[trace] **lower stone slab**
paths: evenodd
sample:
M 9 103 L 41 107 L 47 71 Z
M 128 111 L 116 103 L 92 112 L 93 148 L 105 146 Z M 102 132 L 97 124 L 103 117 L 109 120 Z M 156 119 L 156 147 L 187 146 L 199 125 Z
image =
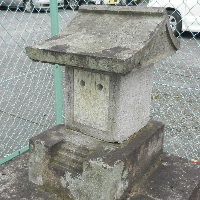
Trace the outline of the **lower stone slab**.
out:
M 161 122 L 151 121 L 142 129 L 127 140 L 122 143 L 109 143 L 84 134 L 67 129 L 64 125 L 59 125 L 37 136 L 30 139 L 29 172 L 29 181 L 43 188 L 48 188 L 56 193 L 61 195 L 62 199 L 70 200 L 95 200 L 93 199 L 103 200 L 126 199 L 127 196 L 133 185 L 139 181 L 160 158 L 162 150 L 164 126 Z

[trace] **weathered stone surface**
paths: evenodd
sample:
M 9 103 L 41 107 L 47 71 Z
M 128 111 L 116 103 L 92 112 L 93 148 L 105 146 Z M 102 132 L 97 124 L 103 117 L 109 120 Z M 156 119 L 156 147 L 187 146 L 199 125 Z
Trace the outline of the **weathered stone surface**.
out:
M 35 137 L 30 140 L 29 181 L 41 187 L 54 191 L 64 200 L 104 200 L 125 199 L 132 186 L 140 181 L 145 173 L 155 165 L 160 158 L 162 150 L 164 124 L 149 120 L 150 100 L 153 72 L 153 63 L 174 53 L 179 47 L 179 41 L 173 36 L 165 9 L 159 8 L 96 6 L 83 6 L 67 28 L 56 36 L 38 45 L 26 48 L 27 55 L 33 60 L 64 65 L 66 70 L 66 117 L 65 125 L 57 126 Z
M 65 125 L 69 128 L 110 142 L 122 142 L 145 126 L 149 120 L 150 107 L 153 73 L 153 66 L 147 66 L 149 67 L 142 68 L 133 73 L 123 76 L 116 74 L 104 73 L 102 74 L 91 71 L 85 71 L 76 69 L 74 70 L 70 67 L 66 67 L 66 92 L 65 96 L 66 102 L 65 109 L 66 107 Z
M 44 185 L 44 181 L 49 177 L 53 176 L 53 175 L 48 169 L 49 160 L 51 159 L 51 152 L 53 148 L 56 148 L 58 143 L 62 142 L 63 138 L 64 138 L 62 129 L 64 125 L 59 125 L 49 130 L 44 132 L 44 134 L 40 134 L 40 138 L 36 140 L 37 136 L 32 138 L 31 139 L 29 144 L 30 148 L 29 161 L 29 180 L 38 185 Z M 56 179 L 52 181 L 53 186 L 55 186 L 55 188 L 57 184 Z M 45 136 L 48 134 L 48 137 Z
M 64 195 L 64 199 L 80 200 L 92 200 L 96 199 L 103 200 L 107 200 L 125 198 L 126 194 L 131 189 L 133 184 L 137 183 L 149 169 L 159 158 L 162 151 L 163 133 L 163 129 L 164 125 L 162 123 L 151 121 L 148 125 L 141 130 L 135 135 L 131 137 L 126 141 L 120 144 L 116 143 L 110 143 L 99 140 L 89 136 L 84 135 L 78 132 L 66 130 L 64 125 L 55 127 L 35 137 L 30 140 L 29 175 L 29 180 L 37 185 L 40 185 L 51 190 L 55 190 L 62 195 Z M 52 137 L 55 133 L 56 128 L 59 135 L 60 139 L 56 138 L 57 144 L 51 141 L 56 139 Z M 48 145 L 50 141 L 52 145 Z
M 29 57 L 34 60 L 44 62 L 54 63 L 66 66 L 66 106 L 65 123 L 68 128 L 110 142 L 122 142 L 145 126 L 149 122 L 151 94 L 153 73 L 153 63 L 174 53 L 179 47 L 179 42 L 174 36 L 169 25 L 168 18 L 164 8 L 129 7 L 121 6 L 94 6 L 82 6 L 78 13 L 66 29 L 57 35 L 35 46 L 26 48 L 26 52 Z
M 109 72 L 125 74 L 142 67 L 147 66 L 170 55 L 174 54 L 179 47 L 179 42 L 174 36 L 169 25 L 165 9 L 161 8 L 132 7 L 124 6 L 91 6 L 93 5 L 87 6 L 85 5 L 80 8 L 78 13 L 69 25 L 62 32 L 40 44 L 26 48 L 26 53 L 32 60 L 62 65 Z
M 128 200 L 156 200 L 150 197 L 145 195 L 140 194 L 138 195 L 133 197 Z
M 164 194 L 163 198 L 160 196 L 159 200 L 200 200 L 200 184 L 197 186 L 198 181 L 200 181 L 199 164 L 183 159 L 169 155 L 164 154 L 161 163 L 163 170 L 154 171 L 154 175 L 153 176 L 157 178 L 146 187 L 151 187 L 151 192 L 149 197 L 145 192 L 133 196 L 133 193 L 130 194 L 130 197 L 121 199 L 119 200 L 158 200 L 158 194 L 160 190 L 160 195 Z M 56 193 L 48 188 L 41 187 L 35 185 L 28 181 L 28 159 L 29 151 L 7 162 L 0 166 L 0 188 L 1 200 L 63 200 L 62 196 L 60 197 L 61 193 Z M 177 190 L 177 186 L 173 180 L 174 175 L 177 171 L 176 178 L 181 180 L 182 188 Z M 180 192 L 180 197 L 175 199 L 173 193 L 177 195 Z M 161 184 L 157 184 L 161 176 L 163 178 Z M 182 170 L 183 165 L 187 167 Z M 164 177 L 161 173 L 165 173 Z M 163 194 L 163 189 L 166 190 Z M 159 175 L 155 176 L 157 172 Z M 165 171 L 167 171 L 167 177 Z M 175 186 L 172 188 L 169 186 Z M 98 200 L 97 198 L 92 200 Z

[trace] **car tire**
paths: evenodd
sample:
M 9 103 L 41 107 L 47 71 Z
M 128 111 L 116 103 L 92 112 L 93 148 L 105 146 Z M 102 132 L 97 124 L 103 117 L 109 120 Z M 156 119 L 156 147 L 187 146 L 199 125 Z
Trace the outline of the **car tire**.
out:
M 78 10 L 79 6 L 79 0 L 69 0 L 68 6 L 73 10 Z
M 105 5 L 104 2 L 104 0 L 101 0 L 100 5 Z M 120 2 L 121 4 L 121 1 Z
M 139 2 L 140 3 L 142 2 L 139 0 L 137 2 L 133 1 L 132 4 L 136 6 L 138 6 Z
M 24 8 L 25 12 L 30 13 L 32 13 L 34 10 L 34 6 L 31 0 L 25 0 L 24 3 Z
M 136 2 L 133 0 L 126 0 L 126 5 L 131 5 L 132 3 L 133 6 L 137 6 L 140 2 L 140 0 L 139 0 Z M 121 3 L 123 2 L 122 0 Z
M 172 31 L 176 37 L 177 36 L 181 34 L 180 33 L 182 28 L 182 22 L 180 14 L 175 10 L 167 10 L 167 12 L 169 19 L 170 25 L 172 29 Z

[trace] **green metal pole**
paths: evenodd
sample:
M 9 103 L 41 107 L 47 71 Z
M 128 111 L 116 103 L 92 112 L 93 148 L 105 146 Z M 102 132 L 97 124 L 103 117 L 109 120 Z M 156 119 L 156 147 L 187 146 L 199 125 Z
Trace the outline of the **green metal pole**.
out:
M 26 146 L 21 149 L 17 151 L 16 151 L 9 155 L 3 158 L 0 158 L 0 165 L 1 165 L 6 162 L 14 158 L 15 157 L 16 157 L 25 152 L 28 150 L 29 150 L 29 146 Z
M 54 80 L 54 84 L 55 100 L 56 118 L 56 124 L 61 124 L 62 122 L 62 92 L 61 75 L 61 67 L 58 65 L 54 65 L 53 68 Z M 52 36 L 56 35 L 59 31 L 58 18 L 58 5 L 57 0 L 50 0 L 50 8 L 51 26 L 51 36 Z
M 50 0 L 50 9 L 51 25 L 51 34 L 52 36 L 56 35 L 59 31 L 58 18 L 58 5 L 57 0 Z

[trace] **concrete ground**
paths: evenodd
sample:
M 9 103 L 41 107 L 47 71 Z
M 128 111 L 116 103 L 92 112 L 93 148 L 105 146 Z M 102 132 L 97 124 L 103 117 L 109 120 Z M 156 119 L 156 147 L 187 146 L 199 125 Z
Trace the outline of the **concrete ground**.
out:
M 161 164 L 148 176 L 143 181 L 137 189 L 137 191 L 134 189 L 127 200 L 169 200 L 200 200 L 200 185 L 197 186 L 200 180 L 200 163 L 190 162 L 184 159 L 169 155 L 164 154 Z M 36 187 L 28 182 L 28 152 L 27 152 L 7 162 L 0 166 L 0 200 L 59 200 L 63 199 L 54 194 L 48 193 Z

